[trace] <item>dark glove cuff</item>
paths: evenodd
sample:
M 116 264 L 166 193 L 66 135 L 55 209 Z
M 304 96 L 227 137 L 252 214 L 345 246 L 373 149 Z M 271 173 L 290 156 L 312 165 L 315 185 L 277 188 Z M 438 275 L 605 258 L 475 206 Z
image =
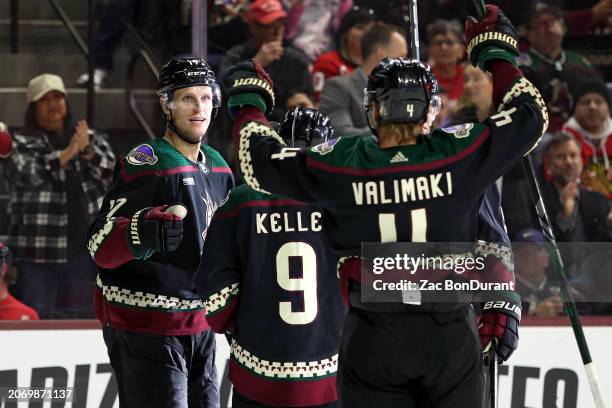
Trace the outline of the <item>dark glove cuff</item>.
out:
M 266 114 L 266 103 L 264 98 L 260 95 L 256 93 L 245 93 L 234 95 L 229 97 L 227 104 L 229 113 L 233 120 L 237 114 L 238 109 L 242 106 L 254 106 Z
M 157 239 L 158 234 L 154 231 L 148 231 L 152 229 L 156 229 L 156 225 L 149 225 L 148 228 L 143 224 L 148 222 L 144 220 L 144 216 L 150 209 L 150 207 L 138 211 L 132 216 L 128 230 L 126 232 L 126 240 L 128 244 L 128 247 L 135 259 L 146 259 L 152 255 L 154 251 L 146 245 L 143 240 L 147 238 Z M 157 220 L 153 220 L 149 223 L 153 223 L 157 224 Z
M 517 67 L 516 55 L 512 53 L 505 49 L 490 45 L 481 50 L 478 54 L 477 64 L 480 69 L 484 71 L 490 71 L 489 65 L 492 60 L 502 60 L 510 63 Z

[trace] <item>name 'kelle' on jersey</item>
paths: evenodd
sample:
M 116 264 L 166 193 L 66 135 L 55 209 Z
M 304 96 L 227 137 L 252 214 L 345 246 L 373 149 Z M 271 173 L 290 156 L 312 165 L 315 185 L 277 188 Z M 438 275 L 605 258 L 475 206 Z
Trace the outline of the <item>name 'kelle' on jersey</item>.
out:
M 288 232 L 308 232 L 306 231 L 318 232 L 322 231 L 321 212 L 315 211 L 310 214 L 303 214 L 299 211 L 291 213 L 284 212 L 262 213 L 256 213 L 256 234 L 262 234 Z

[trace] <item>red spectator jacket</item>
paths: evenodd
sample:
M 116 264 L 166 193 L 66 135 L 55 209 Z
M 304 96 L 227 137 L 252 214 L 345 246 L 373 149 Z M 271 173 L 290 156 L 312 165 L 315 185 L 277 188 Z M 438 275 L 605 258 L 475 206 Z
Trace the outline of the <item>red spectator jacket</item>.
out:
M 3 300 L 0 300 L 0 320 L 39 320 L 38 313 L 33 309 L 20 302 L 16 299 L 10 294 L 8 294 L 8 297 Z

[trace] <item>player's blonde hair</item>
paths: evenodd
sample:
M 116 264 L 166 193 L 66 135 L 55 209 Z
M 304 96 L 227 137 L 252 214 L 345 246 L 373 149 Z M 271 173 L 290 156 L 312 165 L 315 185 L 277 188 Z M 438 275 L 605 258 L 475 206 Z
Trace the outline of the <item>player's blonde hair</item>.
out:
M 402 145 L 415 144 L 418 138 L 422 133 L 422 123 L 399 123 L 383 122 L 378 129 L 379 144 L 385 146 L 397 146 Z

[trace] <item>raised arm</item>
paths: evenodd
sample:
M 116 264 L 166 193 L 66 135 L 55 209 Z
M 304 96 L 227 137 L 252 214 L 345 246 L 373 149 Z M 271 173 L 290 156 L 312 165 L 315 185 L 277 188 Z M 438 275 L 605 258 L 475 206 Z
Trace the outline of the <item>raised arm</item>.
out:
M 265 71 L 254 61 L 245 61 L 230 68 L 225 74 L 224 79 L 229 98 L 228 103 L 229 112 L 234 119 L 232 130 L 240 170 L 247 184 L 255 190 L 279 194 L 305 202 L 322 204 L 332 194 L 331 189 L 319 172 L 313 170 L 309 165 L 308 157 L 312 154 L 316 154 L 316 149 L 304 149 L 287 147 L 282 139 L 271 127 L 265 116 L 274 107 L 274 95 L 271 81 Z

